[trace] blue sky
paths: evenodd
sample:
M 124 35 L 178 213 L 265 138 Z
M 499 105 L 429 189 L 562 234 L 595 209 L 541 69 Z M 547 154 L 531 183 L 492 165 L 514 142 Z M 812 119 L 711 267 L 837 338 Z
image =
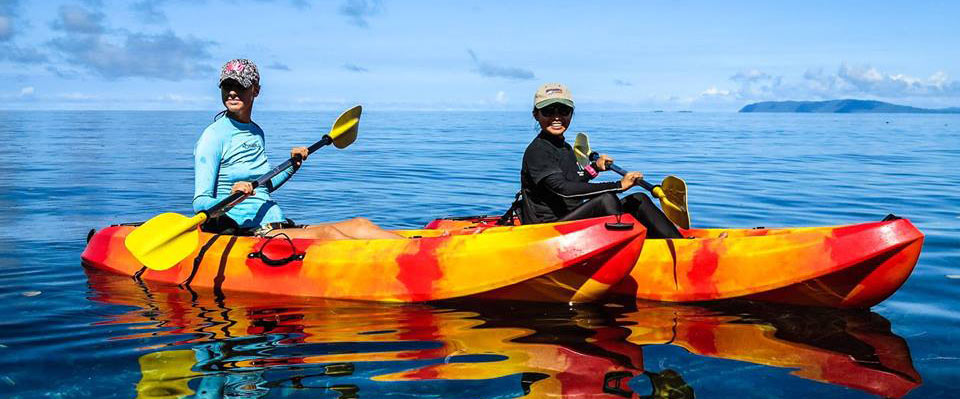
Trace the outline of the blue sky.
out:
M 329 110 L 353 103 L 381 109 L 439 110 L 452 109 L 528 110 L 536 86 L 558 80 L 570 86 L 580 109 L 735 111 L 747 103 L 764 100 L 813 100 L 843 98 L 867 98 L 925 107 L 960 106 L 959 2 L 808 1 L 804 2 L 583 1 L 473 2 L 441 1 L 178 0 L 128 1 L 91 0 L 55 1 L 0 0 L 0 109 L 93 109 L 212 110 L 220 108 L 216 86 L 219 67 L 229 58 L 248 57 L 260 65 L 263 89 L 257 109 L 298 110 Z

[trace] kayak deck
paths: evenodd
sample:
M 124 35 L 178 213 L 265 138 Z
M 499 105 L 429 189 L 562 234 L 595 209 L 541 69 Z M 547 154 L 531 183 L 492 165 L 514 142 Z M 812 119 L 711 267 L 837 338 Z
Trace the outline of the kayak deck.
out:
M 645 230 L 638 222 L 627 230 L 612 230 L 606 226 L 614 216 L 570 222 L 531 226 L 484 227 L 450 232 L 431 230 L 398 231 L 409 239 L 354 240 L 324 240 L 221 236 L 201 232 L 199 244 L 193 254 L 166 271 L 151 270 L 138 263 L 123 244 L 125 237 L 136 227 L 128 225 L 111 226 L 93 234 L 82 256 L 84 265 L 145 280 L 178 285 L 186 289 L 193 287 L 211 287 L 217 296 L 226 291 L 237 291 L 341 299 L 396 302 L 421 302 L 482 294 L 494 298 L 547 301 L 582 302 L 594 300 L 629 273 L 642 247 Z
M 922 247 L 924 235 L 906 219 L 894 218 L 886 221 L 839 226 L 765 229 L 695 229 L 681 230 L 686 239 L 647 239 L 631 274 L 611 290 L 612 294 L 633 298 L 669 302 L 702 302 L 737 298 L 776 303 L 843 308 L 868 308 L 889 297 L 906 281 L 916 264 Z M 492 217 L 468 218 L 434 220 L 426 227 L 449 231 L 495 223 Z

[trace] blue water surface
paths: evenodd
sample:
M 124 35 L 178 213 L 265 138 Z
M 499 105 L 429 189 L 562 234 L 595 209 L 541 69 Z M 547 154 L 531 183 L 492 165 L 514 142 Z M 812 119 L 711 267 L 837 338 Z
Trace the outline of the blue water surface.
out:
M 610 305 L 583 306 L 456 302 L 437 304 L 391 305 L 229 295 L 223 300 L 197 298 L 169 287 L 136 284 L 128 278 L 85 272 L 79 261 L 88 231 L 115 223 L 143 221 L 161 212 L 190 213 L 193 192 L 192 153 L 194 142 L 216 112 L 38 112 L 0 111 L 0 227 L 0 398 L 320 397 L 325 398 L 503 398 L 522 397 L 617 398 L 615 386 L 649 396 L 657 384 L 680 396 L 694 391 L 697 397 L 956 397 L 960 360 L 960 232 L 960 116 L 891 114 L 577 113 L 571 131 L 590 133 L 592 147 L 613 156 L 619 165 L 644 172 L 652 182 L 670 174 L 685 178 L 695 227 L 813 226 L 878 221 L 890 212 L 910 219 L 927 236 L 915 273 L 894 296 L 869 311 L 848 312 L 743 304 L 704 307 L 645 304 L 632 308 Z M 537 132 L 528 112 L 382 112 L 366 110 L 357 142 L 346 149 L 324 148 L 309 158 L 301 171 L 273 196 L 291 218 L 308 224 L 364 216 L 388 228 L 413 228 L 441 216 L 503 213 L 517 189 L 522 150 Z M 290 147 L 316 142 L 337 116 L 336 112 L 257 112 L 255 120 L 265 129 L 271 161 L 282 163 Z

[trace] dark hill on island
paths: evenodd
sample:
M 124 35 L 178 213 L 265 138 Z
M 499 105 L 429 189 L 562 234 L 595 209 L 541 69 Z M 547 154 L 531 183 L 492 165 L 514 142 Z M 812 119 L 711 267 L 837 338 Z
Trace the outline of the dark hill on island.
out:
M 803 113 L 960 113 L 960 108 L 928 109 L 892 104 L 879 101 L 867 100 L 843 99 L 845 100 L 815 101 L 780 101 L 760 102 L 744 106 L 739 112 L 780 112 Z

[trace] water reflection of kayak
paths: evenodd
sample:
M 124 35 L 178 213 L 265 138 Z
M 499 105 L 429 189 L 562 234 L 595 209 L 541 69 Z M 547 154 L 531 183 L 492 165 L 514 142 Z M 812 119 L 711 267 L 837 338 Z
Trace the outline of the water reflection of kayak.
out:
M 908 346 L 904 339 L 892 333 L 889 321 L 878 314 L 865 311 L 830 311 L 819 309 L 789 308 L 738 304 L 710 310 L 698 307 L 656 306 L 643 307 L 625 315 L 623 320 L 635 324 L 628 327 L 631 331 L 628 341 L 637 345 L 667 344 L 682 347 L 692 353 L 705 356 L 792 369 L 791 374 L 803 378 L 857 389 L 885 397 L 902 397 L 922 383 L 921 377 L 913 366 Z
M 561 344 L 513 342 L 532 333 L 526 326 L 486 328 L 476 312 L 451 308 L 409 304 L 394 305 L 316 300 L 292 297 L 231 295 L 227 303 L 203 292 L 196 296 L 172 286 L 150 283 L 132 284 L 125 278 L 92 270 L 88 273 L 95 301 L 141 307 L 111 318 L 107 322 L 130 326 L 131 333 L 118 339 L 142 339 L 158 335 L 182 337 L 168 348 L 148 347 L 161 353 L 192 348 L 217 348 L 223 355 L 215 362 L 200 360 L 200 356 L 146 354 L 140 358 L 143 372 L 141 398 L 144 392 L 182 391 L 184 379 L 195 381 L 186 385 L 194 393 L 199 383 L 225 373 L 240 374 L 259 373 L 264 380 L 252 386 L 268 385 L 284 395 L 316 397 L 318 389 L 342 389 L 362 397 L 458 397 L 485 398 L 527 397 L 531 398 L 564 397 L 621 398 L 603 391 L 605 378 L 610 372 L 642 370 L 640 347 L 632 345 L 635 364 L 619 355 L 616 359 L 582 353 Z M 351 371 L 347 373 L 328 372 L 329 368 Z M 145 330 L 145 324 L 158 327 Z
M 88 274 L 95 301 L 138 307 L 104 321 L 129 327 L 129 334 L 118 339 L 148 339 L 159 335 L 179 337 L 172 345 L 144 347 L 150 352 L 141 357 L 140 397 L 151 397 L 148 392 L 198 392 L 201 386 L 265 388 L 275 395 L 316 397 L 318 390 L 337 391 L 340 397 L 379 397 L 389 394 L 399 397 L 443 396 L 557 398 L 619 398 L 633 386 L 641 395 L 650 392 L 650 382 L 662 392 L 692 392 L 697 388 L 682 381 L 683 370 L 644 369 L 643 346 L 672 344 L 698 355 L 794 369 L 792 375 L 890 397 L 900 397 L 921 383 L 903 339 L 890 332 L 889 322 L 873 312 L 829 312 L 779 307 L 711 308 L 642 303 L 631 309 L 595 306 L 534 306 L 522 303 L 460 300 L 432 305 L 394 305 L 311 300 L 291 297 L 231 295 L 228 300 L 151 283 L 131 284 L 127 278 L 90 270 Z

